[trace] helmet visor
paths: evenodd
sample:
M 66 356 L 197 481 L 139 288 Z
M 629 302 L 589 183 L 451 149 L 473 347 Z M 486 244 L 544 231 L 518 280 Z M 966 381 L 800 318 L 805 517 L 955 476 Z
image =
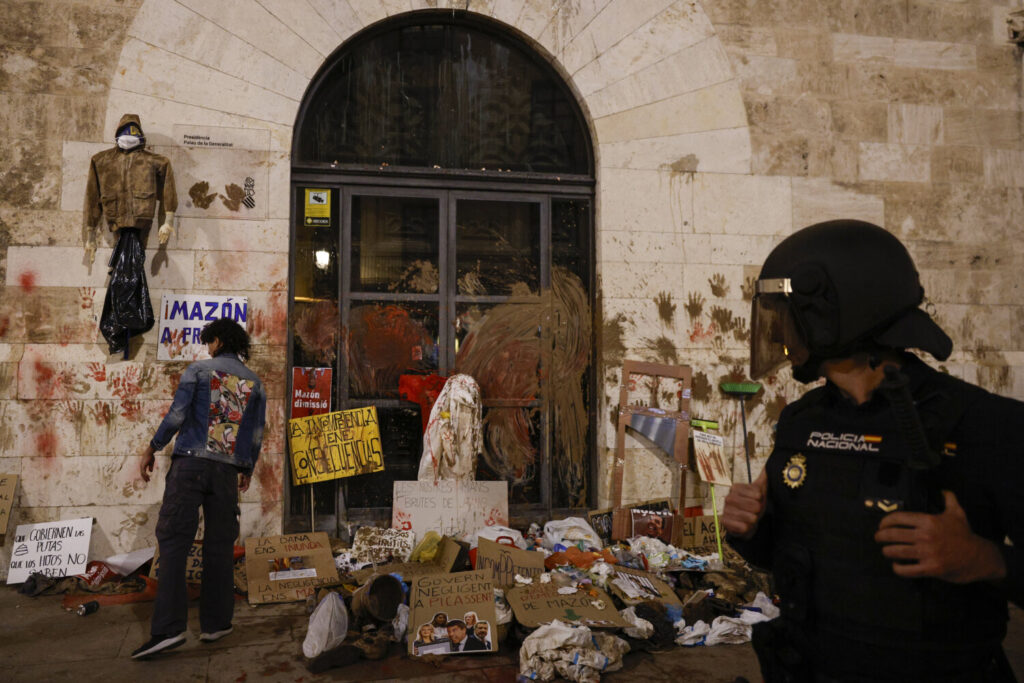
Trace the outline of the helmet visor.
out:
M 751 355 L 750 372 L 752 379 L 758 379 L 772 372 L 788 362 L 795 366 L 800 366 L 809 359 L 810 354 L 790 309 L 790 303 L 786 294 L 776 293 L 758 293 L 753 297 L 751 322 Z

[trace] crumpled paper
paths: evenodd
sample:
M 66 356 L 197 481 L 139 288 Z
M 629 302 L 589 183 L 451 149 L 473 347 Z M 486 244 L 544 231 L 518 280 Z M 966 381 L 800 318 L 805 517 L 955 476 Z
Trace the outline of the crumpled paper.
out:
M 553 680 L 556 674 L 568 680 L 589 683 L 597 683 L 603 671 L 614 671 L 621 668 L 623 655 L 630 650 L 628 644 L 620 638 L 601 632 L 592 632 L 586 626 L 575 626 L 557 620 L 538 628 L 524 640 L 520 649 L 520 674 L 527 679 L 547 681 Z

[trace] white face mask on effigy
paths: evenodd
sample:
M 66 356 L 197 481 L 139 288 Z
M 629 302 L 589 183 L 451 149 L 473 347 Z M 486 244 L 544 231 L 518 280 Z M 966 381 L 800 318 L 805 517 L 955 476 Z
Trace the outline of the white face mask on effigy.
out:
M 118 147 L 124 150 L 128 150 L 133 149 L 141 144 L 141 138 L 133 135 L 121 135 L 116 138 L 116 140 Z

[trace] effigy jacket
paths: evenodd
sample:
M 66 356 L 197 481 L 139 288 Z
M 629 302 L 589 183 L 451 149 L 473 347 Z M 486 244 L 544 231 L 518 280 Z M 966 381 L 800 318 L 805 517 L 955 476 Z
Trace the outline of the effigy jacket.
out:
M 131 150 L 123 150 L 116 146 L 98 153 L 92 157 L 87 182 L 85 197 L 85 214 L 87 227 L 94 228 L 98 223 L 101 216 L 105 217 L 111 230 L 116 230 L 122 227 L 148 227 L 155 215 L 157 199 L 161 202 L 164 211 L 174 212 L 177 208 L 177 196 L 170 161 L 165 157 L 150 151 L 143 145 Z M 139 124 L 138 116 L 125 115 L 117 128 L 131 122 Z

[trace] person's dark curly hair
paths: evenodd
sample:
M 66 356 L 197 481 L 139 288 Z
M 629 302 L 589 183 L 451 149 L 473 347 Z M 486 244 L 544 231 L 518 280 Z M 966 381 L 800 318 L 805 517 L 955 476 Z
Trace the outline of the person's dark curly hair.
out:
M 221 345 L 215 355 L 226 353 L 233 353 L 244 361 L 249 359 L 250 351 L 250 338 L 244 328 L 231 318 L 224 317 L 210 323 L 203 328 L 200 334 L 200 341 L 206 345 L 215 339 L 219 340 Z

